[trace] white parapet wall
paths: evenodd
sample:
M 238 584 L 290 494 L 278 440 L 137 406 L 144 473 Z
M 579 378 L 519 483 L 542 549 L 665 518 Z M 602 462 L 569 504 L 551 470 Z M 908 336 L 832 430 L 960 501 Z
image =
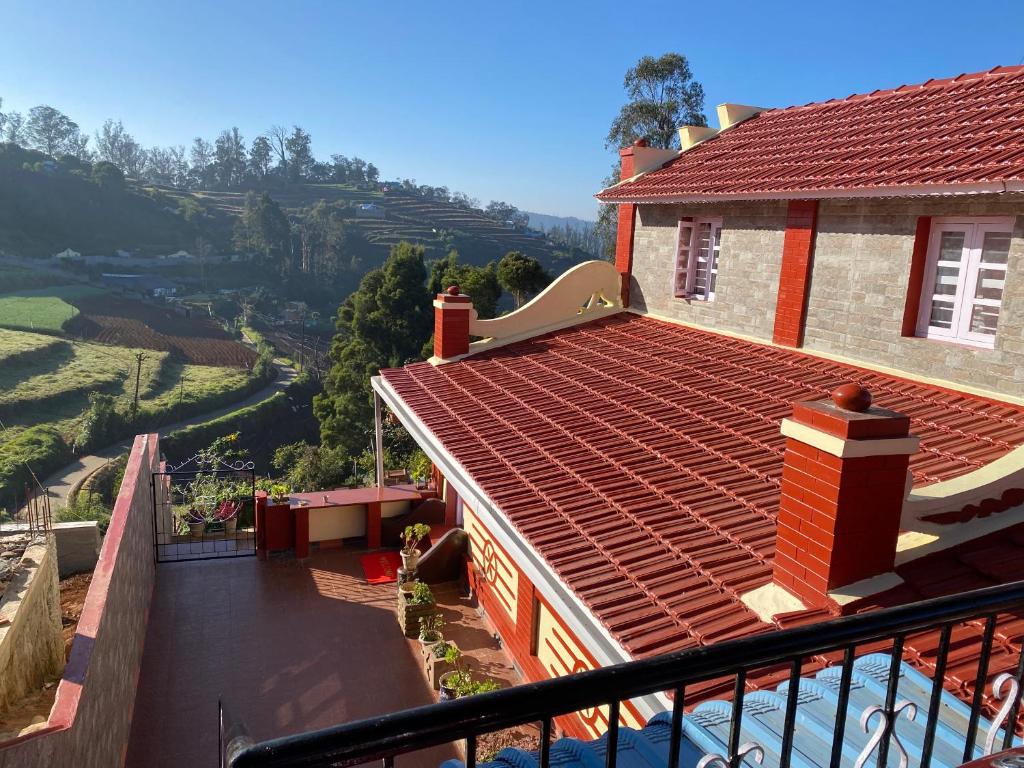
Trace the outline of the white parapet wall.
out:
M 8 584 L 0 603 L 0 713 L 5 712 L 26 695 L 41 689 L 44 683 L 57 677 L 63 668 L 64 658 L 56 549 L 53 536 L 49 535 L 36 540 L 25 549 L 14 577 Z
M 532 300 L 514 312 L 489 320 L 478 319 L 475 310 L 471 310 L 469 331 L 472 335 L 483 339 L 470 345 L 470 354 L 539 334 L 617 313 L 622 311 L 621 294 L 622 278 L 613 264 L 603 261 L 587 261 L 567 270 Z

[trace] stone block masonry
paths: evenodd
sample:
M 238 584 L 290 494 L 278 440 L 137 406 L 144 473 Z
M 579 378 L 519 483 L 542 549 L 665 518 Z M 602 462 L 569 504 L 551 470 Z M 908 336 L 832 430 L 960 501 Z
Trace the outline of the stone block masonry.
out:
M 720 206 L 698 206 L 640 205 L 637 217 L 630 298 L 631 308 L 671 319 L 771 340 L 773 332 L 787 210 L 785 202 L 736 203 Z M 673 288 L 679 218 L 684 217 L 723 216 L 723 226 L 715 296 L 712 301 L 675 299 Z
M 1024 194 L 836 200 L 819 200 L 813 242 L 813 263 L 807 291 L 801 348 L 1000 394 L 1024 398 Z M 694 205 L 638 205 L 632 264 L 631 309 L 716 330 L 742 334 L 770 342 L 774 336 L 787 222 L 787 201 L 752 201 Z M 906 320 L 908 301 L 913 304 L 922 272 L 913 259 L 922 217 L 1016 216 L 994 350 L 916 337 Z M 673 283 L 679 218 L 721 216 L 723 222 L 715 300 L 688 300 L 674 297 Z
M 57 560 L 54 539 L 51 535 L 38 539 L 24 550 L 16 575 L 7 586 L 0 603 L 0 713 L 7 711 L 26 695 L 36 691 L 60 673 L 64 663 Z M 5 545 L 0 536 L 0 549 Z

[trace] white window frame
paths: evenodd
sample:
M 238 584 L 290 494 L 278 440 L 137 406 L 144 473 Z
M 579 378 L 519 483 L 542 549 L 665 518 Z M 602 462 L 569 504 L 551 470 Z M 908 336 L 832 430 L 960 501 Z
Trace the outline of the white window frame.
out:
M 923 284 L 920 287 L 921 295 L 917 332 L 918 336 L 988 348 L 994 347 L 996 334 L 988 334 L 970 331 L 972 308 L 977 305 L 1001 306 L 1002 300 L 972 298 L 976 295 L 978 274 L 981 267 L 981 254 L 985 234 L 991 232 L 1007 233 L 1012 237 L 1015 217 L 945 217 L 932 219 Z M 950 299 L 953 304 L 953 318 L 951 328 L 930 325 L 932 307 L 935 296 L 934 289 L 940 254 L 939 249 L 942 233 L 953 231 L 964 232 L 964 243 L 956 291 Z
M 717 282 L 717 278 L 721 249 L 722 217 L 717 217 L 681 218 L 678 223 L 676 253 L 673 275 L 673 295 L 678 298 L 714 301 L 715 291 L 712 284 Z M 708 225 L 710 229 L 710 247 L 708 273 L 708 283 L 702 291 L 696 284 L 696 275 L 699 257 L 698 250 L 699 233 L 701 225 Z

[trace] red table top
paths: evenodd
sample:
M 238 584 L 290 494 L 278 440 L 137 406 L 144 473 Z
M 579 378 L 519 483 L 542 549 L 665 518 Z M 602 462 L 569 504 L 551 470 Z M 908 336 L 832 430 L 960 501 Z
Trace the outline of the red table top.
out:
M 290 494 L 290 503 L 292 507 L 299 506 L 312 509 L 348 505 L 362 505 L 375 502 L 412 501 L 420 500 L 421 495 L 410 487 L 392 486 L 381 488 L 373 487 L 367 488 L 341 489 L 303 493 L 296 493 Z

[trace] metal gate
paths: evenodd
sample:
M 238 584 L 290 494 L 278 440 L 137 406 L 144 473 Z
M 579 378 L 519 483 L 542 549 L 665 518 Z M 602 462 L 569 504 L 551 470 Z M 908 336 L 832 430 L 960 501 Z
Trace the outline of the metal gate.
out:
M 255 472 L 253 462 L 238 462 L 230 464 L 203 454 L 197 454 L 182 464 L 154 473 L 152 477 L 152 491 L 154 522 L 154 556 L 157 563 L 248 556 L 256 554 L 255 491 Z

